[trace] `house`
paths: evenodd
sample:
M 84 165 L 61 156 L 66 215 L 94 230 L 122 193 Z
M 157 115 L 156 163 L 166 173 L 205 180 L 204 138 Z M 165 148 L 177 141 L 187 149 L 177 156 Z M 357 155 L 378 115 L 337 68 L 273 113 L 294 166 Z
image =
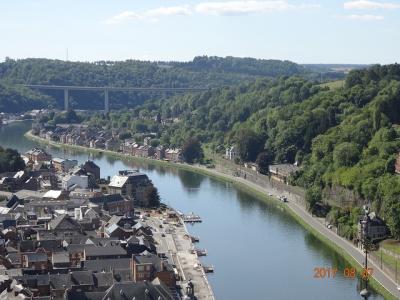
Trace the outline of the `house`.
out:
M 93 247 L 87 247 L 84 251 L 84 260 L 94 260 L 113 259 L 117 259 L 127 257 L 127 252 L 120 246 L 104 246 L 106 247 L 99 246 L 95 246 Z
M 56 171 L 62 173 L 68 172 L 71 169 L 76 166 L 77 166 L 78 162 L 77 160 L 73 160 L 60 158 L 53 158 L 52 161 L 53 166 Z
M 149 254 L 145 255 L 132 255 L 131 268 L 133 280 L 136 282 L 147 281 L 151 281 L 157 278 L 163 282 L 170 287 L 174 287 L 176 283 L 175 274 L 173 271 L 172 266 L 165 262 L 158 256 L 154 254 Z
M 51 258 L 53 269 L 59 269 L 68 268 L 71 266 L 69 254 L 67 251 L 61 251 L 63 252 L 58 252 L 52 253 L 52 260 Z
M 182 161 L 182 153 L 181 149 L 166 149 L 165 152 L 165 159 L 172 161 Z
M 299 170 L 299 167 L 295 165 L 291 164 L 277 164 L 273 165 L 269 165 L 269 171 L 271 175 L 271 177 L 275 179 L 276 180 L 286 183 L 289 176 L 295 173 L 295 172 Z
M 29 269 L 46 271 L 49 267 L 48 257 L 46 253 L 44 252 L 26 252 L 21 255 L 21 264 L 22 268 L 25 268 Z
M 144 299 L 171 300 L 175 299 L 172 295 L 170 289 L 163 283 L 158 280 L 151 282 L 117 282 L 112 285 L 106 292 L 103 298 L 109 300 L 132 299 Z M 145 299 L 142 295 L 146 295 Z M 70 300 L 71 298 L 67 299 Z
M 93 175 L 95 179 L 96 180 L 100 179 L 100 167 L 93 162 L 94 161 L 88 160 L 82 165 L 82 169 L 88 173 L 94 174 Z
M 62 238 L 70 238 L 78 236 L 82 235 L 81 234 L 81 227 L 78 222 L 68 215 L 64 214 L 65 215 L 60 215 L 51 220 L 48 224 L 47 229 L 47 230 L 51 231 L 58 236 Z
M 60 190 L 49 190 L 42 196 L 43 200 L 51 200 L 49 199 L 57 200 L 66 199 L 67 196 L 66 193 Z
M 113 137 L 108 139 L 105 142 L 105 149 L 108 150 L 113 151 L 117 151 L 119 149 L 120 145 L 120 143 L 118 139 Z
M 161 160 L 165 158 L 165 150 L 164 146 L 159 146 L 156 148 L 156 152 L 155 155 L 157 159 Z
M 366 235 L 370 240 L 373 243 L 378 241 L 383 240 L 388 237 L 389 233 L 389 232 L 388 228 L 386 224 L 382 219 L 377 216 L 375 212 L 372 212 L 365 216 L 361 219 L 360 220 L 358 226 L 358 237 L 361 242 L 363 235 Z M 364 221 L 368 221 L 366 223 L 367 225 L 363 232 L 362 230 L 363 226 L 362 227 Z
M 134 200 L 135 204 L 142 205 L 146 206 L 147 205 L 144 193 L 147 187 L 152 186 L 152 183 L 146 174 L 141 173 L 137 171 L 120 171 L 118 175 L 113 176 L 108 186 L 110 194 L 119 194 L 130 199 Z
M 250 169 L 254 171 L 258 171 L 258 165 L 255 163 L 248 162 L 244 163 L 244 165 L 245 167 Z
M 62 179 L 62 189 L 68 191 L 68 190 L 72 190 L 76 188 L 85 189 L 87 189 L 89 185 L 89 178 L 87 175 L 83 175 L 67 174 Z
M 226 148 L 225 157 L 226 159 L 233 160 L 237 157 L 237 152 L 238 154 L 236 147 L 234 146 L 230 146 Z
M 26 155 L 30 161 L 31 161 L 38 164 L 43 162 L 50 161 L 52 158 L 53 157 L 44 150 L 40 148 L 34 148 L 26 152 Z
M 104 202 L 103 209 L 105 209 L 111 215 L 124 215 L 133 212 L 134 208 L 134 201 L 129 199 L 123 198 L 117 201 L 115 197 L 110 199 L 112 200 Z
M 150 145 L 151 137 L 145 137 L 144 140 L 143 145 L 145 146 L 149 146 Z
M 92 148 L 103 149 L 105 148 L 105 144 L 103 139 L 94 139 L 96 140 L 91 140 L 89 144 L 89 147 Z
M 123 240 L 129 237 L 132 233 L 130 230 L 130 232 L 125 230 L 116 224 L 113 224 L 104 228 L 104 237 L 109 238 L 118 238 L 119 240 Z

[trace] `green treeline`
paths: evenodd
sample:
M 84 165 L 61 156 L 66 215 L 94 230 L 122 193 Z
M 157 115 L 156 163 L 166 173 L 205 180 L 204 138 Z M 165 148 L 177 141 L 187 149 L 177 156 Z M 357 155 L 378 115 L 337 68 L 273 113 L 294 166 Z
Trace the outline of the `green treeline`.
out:
M 8 59 L 0 65 L 0 111 L 7 112 L 21 112 L 32 109 L 50 107 L 63 108 L 63 91 L 49 91 L 33 92 L 23 87 L 22 84 L 68 85 L 132 87 L 172 87 L 176 88 L 189 87 L 216 87 L 234 85 L 243 82 L 250 82 L 259 77 L 273 77 L 285 75 L 306 74 L 311 73 L 303 67 L 289 61 L 267 60 L 228 57 L 224 58 L 202 56 L 188 62 L 151 62 L 131 60 L 117 62 L 109 61 L 99 61 L 94 63 L 76 62 L 68 62 L 59 60 L 39 59 L 28 59 L 16 60 Z M 174 95 L 170 93 L 142 93 L 112 92 L 110 96 L 112 109 L 120 109 L 128 107 L 134 107 L 150 99 L 166 99 Z M 71 107 L 82 109 L 101 109 L 104 104 L 104 97 L 100 92 L 80 91 L 70 91 Z

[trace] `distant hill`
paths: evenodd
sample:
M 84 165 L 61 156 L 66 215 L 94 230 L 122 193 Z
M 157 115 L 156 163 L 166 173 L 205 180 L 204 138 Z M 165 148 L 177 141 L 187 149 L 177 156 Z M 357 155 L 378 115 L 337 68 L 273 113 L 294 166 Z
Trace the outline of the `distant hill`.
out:
M 200 56 L 188 62 L 152 62 L 132 60 L 122 61 L 100 61 L 92 63 L 82 62 L 68 62 L 59 60 L 41 59 L 26 59 L 18 60 L 8 59 L 0 65 L 0 111 L 17 112 L 45 106 L 62 107 L 63 97 L 61 92 L 53 91 L 29 93 L 18 85 L 25 84 L 71 85 L 99 86 L 140 87 L 211 87 L 230 86 L 246 82 L 250 82 L 260 77 L 268 77 L 289 76 L 310 73 L 307 69 L 295 63 L 286 61 L 228 57 L 227 58 Z M 113 93 L 111 101 L 113 108 L 132 107 L 149 99 L 169 98 L 172 94 L 126 93 Z M 98 92 L 71 92 L 72 104 L 79 102 L 79 108 L 98 109 L 102 106 L 103 98 Z

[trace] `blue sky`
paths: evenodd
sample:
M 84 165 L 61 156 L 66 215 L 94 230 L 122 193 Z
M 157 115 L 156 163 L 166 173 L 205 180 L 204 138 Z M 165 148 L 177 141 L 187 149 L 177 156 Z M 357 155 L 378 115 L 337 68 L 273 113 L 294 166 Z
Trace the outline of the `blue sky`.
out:
M 299 0 L 275 1 L 253 0 L 200 0 L 194 1 L 160 0 L 0 0 L 0 59 L 7 57 L 15 58 L 38 57 L 65 59 L 68 47 L 69 59 L 82 61 L 139 59 L 152 60 L 189 60 L 198 55 L 210 55 L 286 59 L 301 63 L 387 63 L 400 62 L 400 1 L 360 0 L 337 1 Z

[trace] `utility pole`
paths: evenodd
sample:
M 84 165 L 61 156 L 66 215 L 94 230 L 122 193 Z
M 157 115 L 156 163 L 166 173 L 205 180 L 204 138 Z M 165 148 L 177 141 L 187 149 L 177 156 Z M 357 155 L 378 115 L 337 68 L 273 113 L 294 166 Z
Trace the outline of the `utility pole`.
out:
M 371 245 L 369 235 L 369 217 L 368 215 L 369 211 L 368 206 L 364 205 L 364 216 L 362 220 L 360 221 L 361 223 L 361 239 L 363 247 L 365 254 L 365 258 L 364 269 L 362 278 L 364 282 L 364 289 L 360 292 L 360 296 L 365 299 L 369 299 L 370 293 L 368 290 L 368 282 L 369 278 L 368 267 L 368 252 L 370 248 Z

